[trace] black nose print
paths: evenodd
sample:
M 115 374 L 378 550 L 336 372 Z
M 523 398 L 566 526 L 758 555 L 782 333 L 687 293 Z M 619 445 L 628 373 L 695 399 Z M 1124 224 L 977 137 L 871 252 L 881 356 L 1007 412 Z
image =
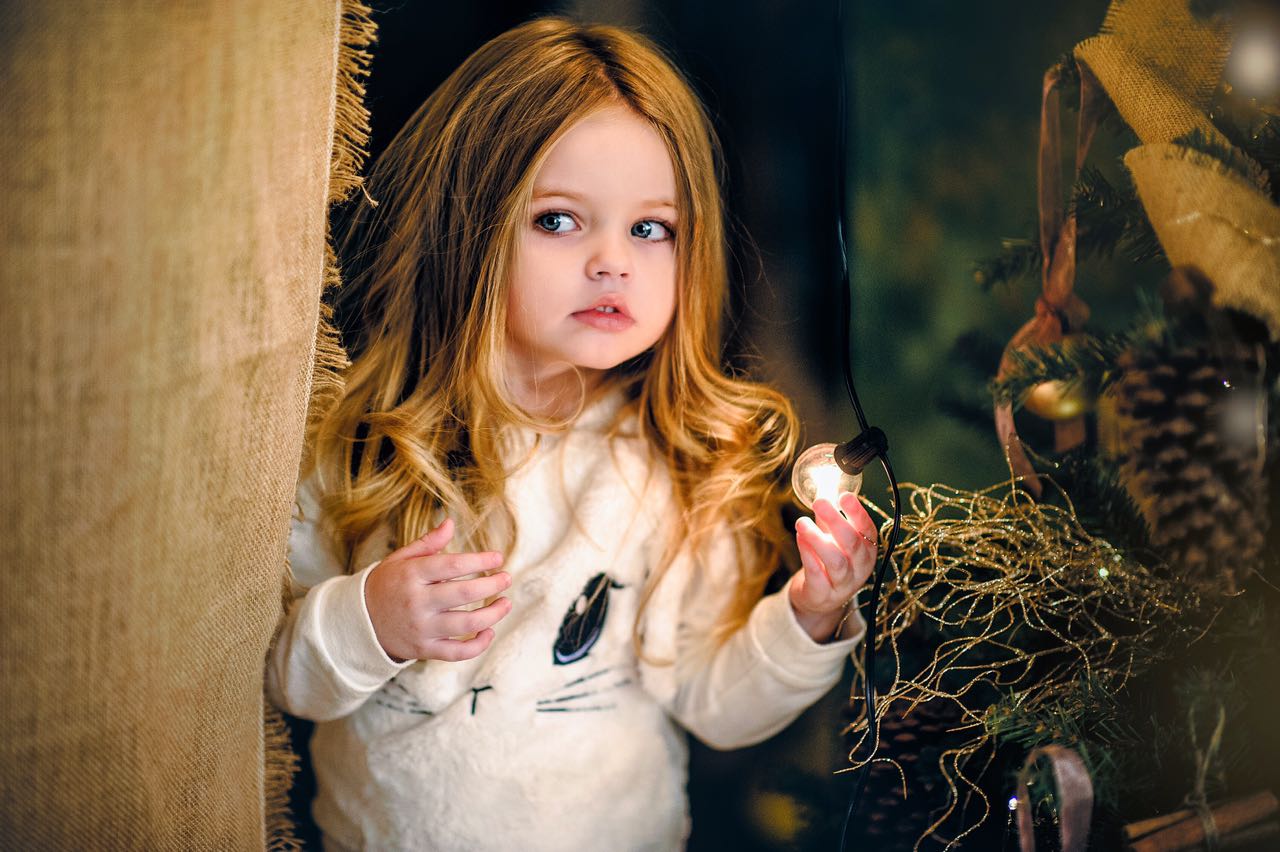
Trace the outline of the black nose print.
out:
M 623 588 L 623 585 L 614 581 L 605 573 L 600 573 L 590 579 L 568 610 L 562 622 L 553 650 L 553 660 L 555 665 L 568 665 L 586 656 L 601 634 L 608 610 L 610 588 Z
M 490 690 L 494 687 L 486 685 L 488 686 L 476 688 L 471 688 L 473 694 L 470 714 L 475 716 L 477 704 L 479 694 L 484 691 Z

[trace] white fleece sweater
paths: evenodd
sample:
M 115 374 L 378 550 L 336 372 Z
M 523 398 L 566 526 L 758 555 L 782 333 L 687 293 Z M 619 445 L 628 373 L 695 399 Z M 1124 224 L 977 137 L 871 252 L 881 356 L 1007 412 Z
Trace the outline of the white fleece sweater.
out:
M 318 722 L 311 746 L 319 790 L 313 811 L 329 849 L 524 850 L 669 850 L 682 848 L 689 832 L 686 786 L 687 746 L 680 725 L 714 748 L 735 748 L 757 743 L 779 731 L 835 684 L 864 627 L 860 620 L 845 627 L 848 638 L 820 646 L 799 627 L 784 590 L 759 601 L 745 626 L 712 654 L 700 643 L 730 597 L 735 569 L 729 535 L 718 536 L 701 563 L 682 552 L 658 586 L 641 629 L 647 654 L 675 665 L 641 662 L 633 650 L 632 627 L 645 579 L 660 554 L 675 507 L 669 477 L 640 437 L 607 439 L 603 430 L 622 401 L 614 395 L 592 404 L 565 436 L 544 436 L 530 459 L 511 474 L 505 490 L 520 528 L 516 546 L 506 557 L 512 612 L 496 626 L 494 643 L 474 661 L 394 663 L 379 647 L 363 599 L 365 577 L 392 548 L 390 531 L 370 538 L 355 555 L 361 572 L 346 575 L 318 528 L 316 482 L 302 482 L 289 543 L 295 580 L 310 591 L 293 605 L 268 662 L 267 693 L 283 710 Z M 517 451 L 532 446 L 533 434 L 516 434 Z

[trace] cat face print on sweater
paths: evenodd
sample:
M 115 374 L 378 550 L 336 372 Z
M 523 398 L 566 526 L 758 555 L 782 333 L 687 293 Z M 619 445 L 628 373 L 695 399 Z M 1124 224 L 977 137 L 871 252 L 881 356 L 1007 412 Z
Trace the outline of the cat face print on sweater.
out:
M 628 587 L 602 571 L 588 579 L 577 596 L 567 605 L 553 641 L 547 649 L 545 661 L 552 676 L 539 678 L 540 682 L 552 685 L 543 697 L 534 698 L 534 713 L 569 713 L 606 711 L 615 708 L 609 693 L 635 683 L 634 667 L 592 657 L 592 653 L 604 635 L 610 614 L 610 603 L 616 592 Z M 398 713 L 415 716 L 433 716 L 437 713 L 398 677 L 392 679 L 371 699 L 375 704 Z M 484 704 L 483 693 L 500 688 L 496 683 L 485 683 L 470 687 L 469 714 L 476 715 Z

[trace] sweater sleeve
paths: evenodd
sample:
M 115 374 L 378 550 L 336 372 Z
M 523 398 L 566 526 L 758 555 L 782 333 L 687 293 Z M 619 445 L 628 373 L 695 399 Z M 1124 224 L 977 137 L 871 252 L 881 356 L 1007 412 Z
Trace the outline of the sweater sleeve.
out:
M 657 655 L 640 666 L 646 687 L 685 728 L 713 749 L 734 749 L 756 744 L 779 732 L 835 685 L 843 672 L 844 662 L 865 633 L 865 623 L 854 607 L 842 631 L 845 638 L 822 644 L 813 641 L 800 625 L 789 602 L 789 585 L 759 600 L 745 624 L 718 646 L 711 646 L 708 637 L 731 596 L 736 577 L 735 554 L 731 536 L 726 532 L 714 537 L 704 560 L 696 560 L 685 552 L 673 562 L 652 597 L 644 628 L 646 656 Z M 662 665 L 673 658 L 675 665 Z
M 332 553 L 318 524 L 319 507 L 312 480 L 298 487 L 298 510 L 292 522 L 289 542 L 290 564 L 294 574 L 295 597 L 267 660 L 266 685 L 268 697 L 285 712 L 315 721 L 324 721 L 350 714 L 410 662 L 396 663 L 383 651 L 374 631 L 364 600 L 365 578 L 381 562 L 373 562 L 355 575 L 344 574 L 339 560 Z

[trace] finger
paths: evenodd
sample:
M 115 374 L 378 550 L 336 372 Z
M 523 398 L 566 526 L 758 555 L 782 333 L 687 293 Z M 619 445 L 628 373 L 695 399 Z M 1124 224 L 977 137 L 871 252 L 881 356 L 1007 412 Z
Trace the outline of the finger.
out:
M 507 589 L 511 584 L 511 576 L 504 571 L 494 574 L 470 579 L 436 583 L 428 588 L 430 606 L 441 611 L 449 610 L 494 596 Z
M 422 536 L 391 554 L 388 558 L 403 559 L 433 555 L 441 551 L 449 542 L 452 538 L 454 530 L 453 520 L 447 516 L 442 523 Z
M 820 530 L 825 533 L 829 533 L 827 522 L 823 516 L 829 517 L 829 513 L 824 512 L 824 507 L 828 507 L 832 505 L 827 498 L 818 498 L 814 500 L 811 508 L 813 512 L 813 520 Z
M 810 518 L 801 518 L 798 531 L 805 536 L 806 542 L 820 560 L 833 587 L 842 582 L 848 572 L 849 560 L 829 535 L 822 532 Z
M 849 520 L 833 504 L 826 500 L 816 500 L 813 505 L 815 520 L 821 530 L 831 537 L 844 554 L 851 557 L 860 548 L 865 546 L 866 541 L 857 531 Z
M 489 572 L 502 566 L 504 556 L 498 552 L 485 551 L 453 554 L 435 554 L 415 559 L 413 565 L 419 579 L 424 582 L 438 582 L 468 575 Z
M 815 580 L 822 580 L 824 585 L 834 587 L 834 581 L 831 575 L 829 566 L 823 557 L 820 545 L 824 543 L 824 535 L 809 517 L 803 517 L 796 523 L 797 543 L 803 563 L 806 557 L 806 550 L 809 561 L 817 568 Z
M 878 528 L 856 494 L 844 491 L 839 498 L 840 507 L 858 535 L 874 546 L 878 540 L 879 532 Z
M 443 638 L 458 637 L 477 632 L 494 625 L 510 612 L 511 606 L 509 599 L 502 596 L 487 606 L 473 610 L 461 611 L 457 610 L 438 613 L 431 620 L 430 638 Z
M 493 629 L 484 629 L 472 638 L 464 640 L 454 639 L 442 639 L 434 641 L 430 650 L 430 658 L 445 661 L 460 661 L 474 658 L 484 651 L 491 643 L 495 636 Z
M 798 548 L 803 568 L 801 575 L 796 582 L 800 587 L 795 591 L 803 597 L 811 596 L 814 590 L 831 586 L 830 579 L 818 558 L 803 540 L 798 538 Z

